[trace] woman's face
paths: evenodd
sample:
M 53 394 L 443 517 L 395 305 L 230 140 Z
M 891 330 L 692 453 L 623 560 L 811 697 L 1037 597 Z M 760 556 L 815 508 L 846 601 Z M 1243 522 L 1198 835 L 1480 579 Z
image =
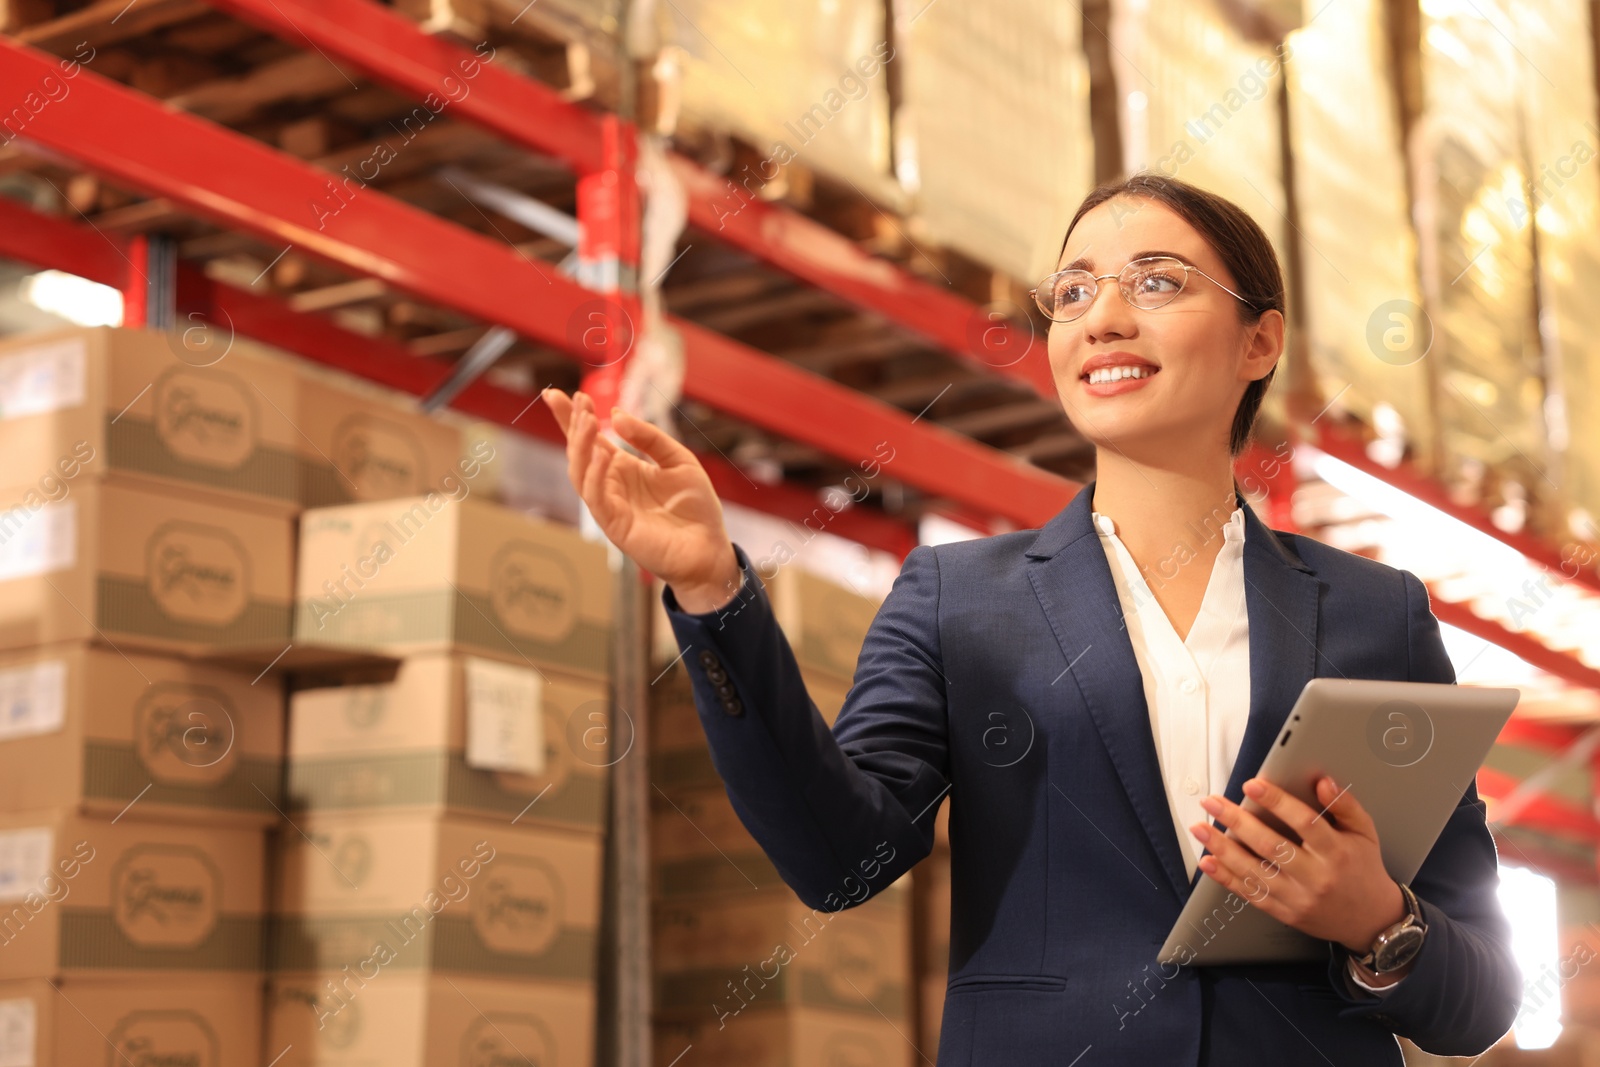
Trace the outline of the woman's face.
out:
M 1102 279 L 1087 312 L 1071 322 L 1052 322 L 1048 333 L 1048 355 L 1058 394 L 1074 427 L 1098 448 L 1111 448 L 1125 455 L 1169 455 L 1175 446 L 1192 455 L 1199 441 L 1226 451 L 1234 414 L 1248 384 L 1270 372 L 1282 349 L 1282 315 L 1269 310 L 1253 325 L 1239 322 L 1240 302 L 1213 281 L 1191 270 L 1178 296 L 1156 310 L 1141 310 L 1126 303 L 1114 279 Z M 1143 198 L 1117 197 L 1087 212 L 1074 230 L 1056 270 L 1076 265 L 1096 275 L 1115 274 L 1130 260 L 1153 254 L 1170 254 L 1193 265 L 1236 292 L 1244 292 L 1200 233 L 1164 204 Z M 1091 385 L 1084 366 L 1096 356 L 1129 355 L 1158 368 L 1142 379 Z

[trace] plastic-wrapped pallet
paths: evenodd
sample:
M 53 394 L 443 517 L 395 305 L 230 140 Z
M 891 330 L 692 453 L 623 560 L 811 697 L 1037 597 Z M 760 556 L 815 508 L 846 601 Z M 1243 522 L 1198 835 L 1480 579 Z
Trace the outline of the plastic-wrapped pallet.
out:
M 889 169 L 889 116 L 886 63 L 894 58 L 894 48 L 885 36 L 883 6 L 866 0 L 836 0 L 827 4 L 791 4 L 768 0 L 677 0 L 660 11 L 667 23 L 666 40 L 682 48 L 682 118 L 686 125 L 733 132 L 752 142 L 764 155 L 760 162 L 728 177 L 741 187 L 756 190 L 790 161 L 854 185 L 866 198 L 899 209 L 903 197 Z M 726 210 L 736 214 L 744 201 L 735 195 Z
M 1379 402 L 1393 406 L 1421 460 L 1432 443 L 1433 413 L 1424 358 L 1429 332 L 1417 279 L 1417 239 L 1411 220 L 1381 5 L 1377 0 L 1354 0 L 1328 7 L 1307 27 L 1287 39 L 1291 146 L 1300 201 L 1304 306 L 1312 367 L 1321 384 L 1321 393 L 1371 425 Z
M 1505 477 L 1529 486 L 1547 466 L 1539 344 L 1534 319 L 1532 234 L 1522 202 L 1526 172 L 1520 145 L 1517 48 L 1497 23 L 1468 8 L 1431 13 L 1422 12 L 1422 78 L 1425 96 L 1415 155 L 1423 167 L 1418 179 L 1418 220 L 1423 282 L 1435 336 L 1430 359 L 1447 474 L 1477 462 Z
M 1285 198 L 1281 164 L 1278 87 L 1283 71 L 1280 51 L 1244 40 L 1211 0 L 1113 0 L 1111 30 L 1112 62 L 1118 88 L 1125 168 L 1130 171 L 1146 170 L 1184 180 L 1229 198 L 1248 211 L 1283 255 Z
M 1062 234 L 1079 202 L 1093 184 L 1094 164 L 1089 118 L 1089 78 L 1081 40 L 1082 16 L 1077 6 L 1031 0 L 1007 0 L 979 5 L 931 3 L 926 0 L 895 0 L 895 20 L 901 49 L 903 101 L 896 114 L 897 164 L 902 182 L 915 193 L 915 212 L 930 239 L 1031 283 L 1053 270 Z
M 1600 521 L 1600 362 L 1595 359 L 1590 339 L 1600 335 L 1600 309 L 1593 297 L 1600 284 L 1600 254 L 1593 237 L 1600 229 L 1600 142 L 1589 8 L 1555 0 L 1517 3 L 1517 31 L 1532 193 L 1516 216 L 1530 221 L 1537 229 L 1544 354 L 1551 391 L 1557 394 L 1566 440 L 1560 475 L 1566 506 L 1582 507 L 1592 521 L 1572 523 L 1571 535 L 1599 540 L 1593 522 Z M 1545 533 L 1565 540 L 1558 518 Z

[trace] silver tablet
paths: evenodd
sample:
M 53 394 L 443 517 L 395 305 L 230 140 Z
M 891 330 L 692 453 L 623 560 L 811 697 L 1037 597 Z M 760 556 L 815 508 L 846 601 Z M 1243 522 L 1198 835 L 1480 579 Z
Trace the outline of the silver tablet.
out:
M 1308 682 L 1286 719 L 1277 740 L 1255 775 L 1278 785 L 1319 810 L 1313 783 L 1325 773 L 1349 788 L 1376 821 L 1385 868 L 1398 882 L 1413 879 L 1517 704 L 1520 690 L 1423 683 L 1317 678 Z M 1327 959 L 1327 943 L 1284 925 L 1203 873 L 1157 957 L 1162 964 L 1209 965 Z M 1295 842 L 1299 839 L 1248 796 L 1241 805 Z M 1262 900 L 1278 871 L 1269 866 L 1259 874 L 1249 896 Z

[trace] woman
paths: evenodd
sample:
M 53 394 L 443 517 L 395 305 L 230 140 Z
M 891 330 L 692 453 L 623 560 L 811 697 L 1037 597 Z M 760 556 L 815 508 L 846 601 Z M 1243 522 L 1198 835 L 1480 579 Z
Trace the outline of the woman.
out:
M 568 439 L 569 475 L 612 543 L 667 584 L 662 597 L 689 671 L 715 764 L 741 819 L 803 902 L 830 910 L 850 905 L 839 889 L 855 876 L 879 890 L 931 851 L 936 807 L 951 798 L 952 931 L 940 1064 L 1055 1064 L 1402 1064 L 1396 1033 L 1439 1055 L 1478 1055 L 1508 1030 L 1520 1000 L 1520 980 L 1496 897 L 1496 849 L 1471 784 L 1417 877 L 1404 889 L 1384 872 L 1374 826 L 1356 797 L 1325 778 L 1317 786 L 1321 812 L 1252 777 L 1301 689 L 1312 676 L 1454 682 L 1425 589 L 1415 576 L 1263 525 L 1243 502 L 1231 475 L 1284 346 L 1284 289 L 1276 255 L 1261 229 L 1236 205 L 1177 180 L 1141 175 L 1093 191 L 1069 226 L 1056 272 L 1035 292 L 1051 320 L 1048 354 L 1059 396 L 1074 425 L 1096 448 L 1096 478 L 1042 529 L 912 550 L 866 637 L 850 693 L 831 733 L 811 701 L 748 555 L 725 535 L 718 501 L 692 453 L 652 426 L 616 411 L 614 429 L 654 464 L 599 436 L 591 400 L 545 392 Z M 1329 947 L 1328 962 L 1218 967 L 1159 965 L 1156 954 L 1202 873 Z M 1293 830 L 1293 841 L 1238 807 L 1248 793 Z M 1270 892 L 1251 891 L 1270 869 Z

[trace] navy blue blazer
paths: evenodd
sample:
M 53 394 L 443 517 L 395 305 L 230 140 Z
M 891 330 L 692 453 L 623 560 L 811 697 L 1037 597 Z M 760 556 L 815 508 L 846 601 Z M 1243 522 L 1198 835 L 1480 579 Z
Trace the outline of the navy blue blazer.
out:
M 735 545 L 746 585 L 720 613 L 688 614 L 666 587 L 662 597 L 691 679 L 712 759 L 741 820 L 803 903 L 829 911 L 855 905 L 931 853 L 937 807 L 948 796 L 952 906 L 948 989 L 938 1053 L 940 1067 L 1089 1063 L 1402 1065 L 1396 1033 L 1439 1055 L 1478 1055 L 1508 1031 L 1521 1001 L 1521 980 L 1497 897 L 1497 853 L 1472 782 L 1413 883 L 1430 930 L 1408 977 L 1383 999 L 1345 987 L 1343 948 L 1330 941 L 1327 962 L 1185 968 L 1157 963 L 1157 954 L 1192 888 L 1165 795 L 1142 682 L 1104 551 L 1091 520 L 1092 481 L 1043 528 L 912 550 L 869 629 L 847 699 L 831 732 L 810 698 L 748 554 Z M 1307 680 L 1320 676 L 1455 683 L 1425 588 L 1416 576 L 1296 535 L 1269 530 L 1247 506 L 1245 551 L 1251 682 L 1249 719 L 1225 795 L 1238 802 Z

